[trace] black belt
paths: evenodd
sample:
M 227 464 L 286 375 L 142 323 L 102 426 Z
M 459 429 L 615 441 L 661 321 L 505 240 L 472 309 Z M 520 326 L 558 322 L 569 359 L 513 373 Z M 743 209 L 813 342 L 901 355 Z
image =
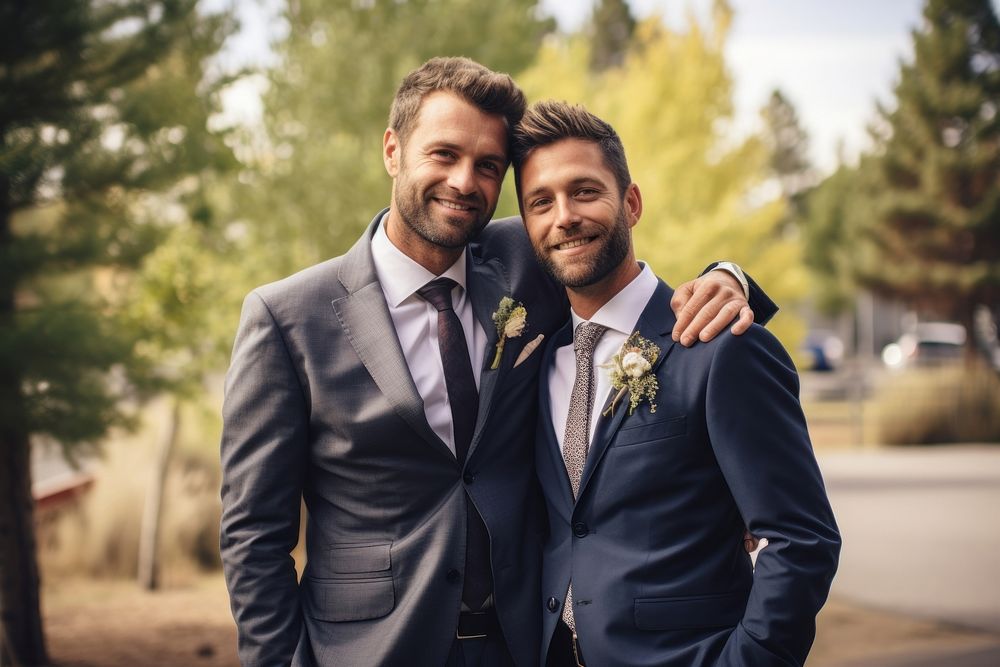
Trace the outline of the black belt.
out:
M 501 632 L 495 608 L 491 608 L 486 610 L 471 612 L 464 611 L 460 613 L 456 635 L 457 639 L 478 639 L 498 636 Z

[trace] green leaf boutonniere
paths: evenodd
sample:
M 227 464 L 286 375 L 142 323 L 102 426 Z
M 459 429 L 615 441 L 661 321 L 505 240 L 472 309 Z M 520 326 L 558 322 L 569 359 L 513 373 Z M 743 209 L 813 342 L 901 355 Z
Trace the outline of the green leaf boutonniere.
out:
M 650 412 L 655 412 L 657 407 L 655 400 L 659 387 L 656 376 L 651 371 L 661 352 L 656 345 L 634 332 L 626 341 L 618 352 L 605 367 L 610 368 L 610 376 L 613 388 L 618 390 L 610 405 L 602 414 L 606 416 L 612 415 L 617 402 L 628 392 L 629 396 L 629 415 L 631 415 L 643 399 L 649 400 Z
M 501 299 L 497 309 L 492 316 L 493 321 L 496 326 L 498 338 L 495 355 L 491 367 L 491 371 L 498 368 L 506 339 L 519 337 L 523 332 L 526 325 L 527 312 L 522 302 L 516 302 L 510 297 L 506 296 Z

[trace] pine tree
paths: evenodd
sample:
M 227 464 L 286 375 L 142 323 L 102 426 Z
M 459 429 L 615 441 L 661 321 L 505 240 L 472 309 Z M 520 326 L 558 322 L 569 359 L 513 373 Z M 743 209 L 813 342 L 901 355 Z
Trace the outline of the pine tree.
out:
M 893 111 L 880 111 L 888 131 L 876 156 L 868 207 L 870 218 L 859 222 L 866 242 L 856 251 L 858 278 L 876 291 L 905 301 L 925 313 L 960 321 L 971 331 L 976 304 L 992 304 L 1000 300 L 1000 26 L 990 0 L 928 0 L 924 10 L 924 26 L 913 33 L 914 60 L 902 65 L 895 95 L 897 104 Z
M 214 107 L 211 80 L 205 76 L 204 60 L 218 50 L 232 23 L 226 17 L 198 15 L 194 0 L 161 0 L 155 3 L 73 0 L 23 0 L 0 4 L 0 495 L 0 608 L 2 615 L 0 662 L 28 666 L 48 663 L 39 604 L 39 575 L 35 551 L 30 456 L 32 439 L 45 438 L 61 443 L 66 450 L 95 442 L 113 425 L 124 420 L 118 406 L 120 378 L 139 378 L 143 369 L 134 353 L 133 340 L 119 324 L 113 286 L 151 250 L 198 189 L 197 174 L 227 164 L 231 158 L 220 138 L 205 129 Z
M 808 135 L 800 123 L 797 112 L 791 102 L 778 90 L 774 90 L 765 106 L 761 111 L 761 117 L 764 122 L 763 141 L 770 155 L 769 164 L 771 172 L 778 179 L 784 199 L 789 202 L 793 218 L 798 212 L 800 196 L 815 182 L 811 163 L 808 157 Z
M 622 66 L 636 26 L 636 21 L 626 0 L 600 0 L 594 9 L 590 19 L 591 44 L 590 69 L 597 72 L 613 67 Z

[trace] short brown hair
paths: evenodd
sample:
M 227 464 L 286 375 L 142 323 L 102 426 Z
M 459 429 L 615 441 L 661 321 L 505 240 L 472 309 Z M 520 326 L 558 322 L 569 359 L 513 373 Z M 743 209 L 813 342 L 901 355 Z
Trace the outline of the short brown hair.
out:
M 498 115 L 504 118 L 509 132 L 522 117 L 526 106 L 524 94 L 509 75 L 493 71 L 470 59 L 462 57 L 434 57 L 405 77 L 395 95 L 390 112 L 389 125 L 403 142 L 415 123 L 424 97 L 436 91 L 448 91 L 456 94 L 486 113 Z
M 520 169 L 524 162 L 535 148 L 551 144 L 563 139 L 572 138 L 591 141 L 599 145 L 606 165 L 613 173 L 622 195 L 632 183 L 621 139 L 611 125 L 589 112 L 584 107 L 556 101 L 542 101 L 530 106 L 513 130 L 511 150 L 511 157 L 515 172 L 515 182 L 520 196 Z

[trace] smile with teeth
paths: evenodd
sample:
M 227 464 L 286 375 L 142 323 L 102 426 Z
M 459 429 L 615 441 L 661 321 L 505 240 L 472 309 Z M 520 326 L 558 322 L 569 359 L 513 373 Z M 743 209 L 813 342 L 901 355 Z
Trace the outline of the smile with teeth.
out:
M 472 207 L 454 202 L 446 200 L 440 199 L 436 199 L 437 202 L 447 208 L 454 210 L 463 211 L 467 211 L 472 210 Z
M 588 244 L 593 241 L 595 237 L 581 237 L 558 244 L 555 247 L 556 250 L 567 250 Z

